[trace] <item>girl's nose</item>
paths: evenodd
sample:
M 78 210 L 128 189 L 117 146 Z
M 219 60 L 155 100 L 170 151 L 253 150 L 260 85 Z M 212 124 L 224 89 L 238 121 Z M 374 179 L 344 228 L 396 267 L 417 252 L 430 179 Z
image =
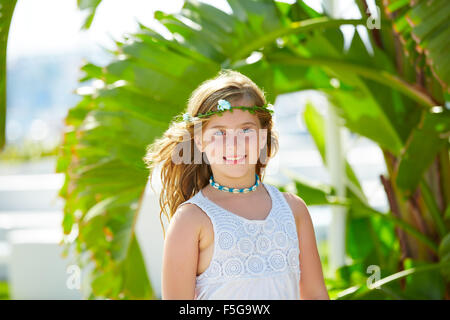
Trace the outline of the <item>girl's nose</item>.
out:
M 245 138 L 238 134 L 240 133 L 238 132 L 232 135 L 227 135 L 225 142 L 225 144 L 226 154 L 230 156 L 235 156 L 244 153 L 245 149 Z

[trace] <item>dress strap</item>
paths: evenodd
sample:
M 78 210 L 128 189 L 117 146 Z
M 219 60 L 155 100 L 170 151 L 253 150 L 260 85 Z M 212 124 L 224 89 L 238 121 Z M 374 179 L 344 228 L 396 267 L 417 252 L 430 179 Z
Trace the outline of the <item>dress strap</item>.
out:
M 197 205 L 201 209 L 207 213 L 207 207 L 202 200 L 201 197 L 200 191 L 199 191 L 192 197 L 179 205 L 180 206 L 181 206 L 187 203 L 191 203 Z

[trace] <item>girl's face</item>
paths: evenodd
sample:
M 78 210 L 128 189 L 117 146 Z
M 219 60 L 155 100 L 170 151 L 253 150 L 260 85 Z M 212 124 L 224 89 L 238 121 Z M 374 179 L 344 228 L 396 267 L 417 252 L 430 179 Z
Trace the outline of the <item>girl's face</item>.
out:
M 216 114 L 212 116 L 207 124 L 202 129 L 201 134 L 202 140 L 200 144 L 197 134 L 195 140 L 198 148 L 205 153 L 208 161 L 211 166 L 213 171 L 226 172 L 227 175 L 237 176 L 241 176 L 254 169 L 261 151 L 265 146 L 267 139 L 267 129 L 261 129 L 258 117 L 246 110 L 236 109 L 232 109 L 232 111 L 224 111 L 221 116 Z M 250 106 L 254 104 L 235 104 L 242 106 Z

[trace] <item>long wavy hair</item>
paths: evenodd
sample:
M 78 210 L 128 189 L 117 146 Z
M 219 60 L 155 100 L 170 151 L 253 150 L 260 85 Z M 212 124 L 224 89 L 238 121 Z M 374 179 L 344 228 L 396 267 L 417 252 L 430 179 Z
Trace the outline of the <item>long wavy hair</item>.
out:
M 194 158 L 196 153 L 200 153 L 202 160 L 205 155 L 198 149 L 194 141 L 194 127 L 198 124 L 172 121 L 170 125 L 161 138 L 156 139 L 153 143 L 147 146 L 146 154 L 143 159 L 150 171 L 150 184 L 152 179 L 153 169 L 159 167 L 161 171 L 160 175 L 162 186 L 159 202 L 161 210 L 160 219 L 165 240 L 165 233 L 162 215 L 164 214 L 169 222 L 180 204 L 189 199 L 206 186 L 212 173 L 210 165 L 203 160 L 199 163 L 195 163 Z M 192 116 L 217 109 L 218 101 L 223 98 L 232 103 L 238 101 L 252 101 L 253 105 L 262 106 L 267 103 L 264 92 L 250 78 L 237 71 L 226 69 L 221 69 L 217 76 L 202 83 L 193 92 L 188 101 L 187 112 Z M 272 114 L 256 109 L 255 114 L 258 118 L 262 128 L 267 130 L 267 141 L 256 164 L 256 172 L 263 182 L 263 175 L 269 159 L 274 157 L 278 150 L 278 133 L 273 130 Z M 178 163 L 173 162 L 174 153 L 180 153 L 180 144 L 184 144 L 181 150 L 190 150 L 189 161 Z M 203 128 L 208 124 L 208 118 L 200 118 L 200 122 Z

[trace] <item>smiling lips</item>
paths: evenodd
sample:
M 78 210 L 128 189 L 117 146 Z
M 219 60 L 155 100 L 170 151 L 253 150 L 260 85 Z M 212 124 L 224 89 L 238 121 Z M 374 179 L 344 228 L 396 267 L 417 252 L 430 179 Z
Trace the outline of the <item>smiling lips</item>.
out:
M 226 157 L 223 157 L 223 160 L 224 158 L 226 164 L 235 164 L 244 162 L 244 161 L 247 156 L 248 155 L 243 155 L 245 156 Z

